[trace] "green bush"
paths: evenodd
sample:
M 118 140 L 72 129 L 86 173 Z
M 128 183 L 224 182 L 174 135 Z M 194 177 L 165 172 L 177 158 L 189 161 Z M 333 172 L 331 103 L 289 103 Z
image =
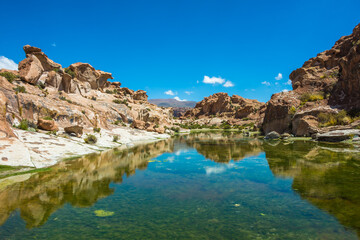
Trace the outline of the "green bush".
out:
M 102 128 L 93 128 L 93 131 L 97 133 L 100 133 L 101 129 Z
M 47 117 L 44 117 L 41 119 L 46 120 L 53 120 L 53 118 L 49 116 L 45 116 Z
M 94 95 L 93 97 L 92 95 L 91 100 L 96 101 L 97 99 Z
M 75 77 L 75 73 L 69 68 L 66 68 L 63 70 L 73 78 Z
M 320 92 L 317 92 L 313 93 L 306 93 L 302 95 L 300 99 L 302 103 L 303 104 L 304 104 L 309 101 L 311 102 L 321 100 L 325 99 L 324 98 L 324 93 Z
M 11 84 L 15 79 L 19 77 L 19 76 L 14 74 L 10 72 L 1 72 L 0 75 L 1 76 L 5 77 Z
M 21 93 L 26 93 L 26 90 L 24 86 L 17 86 L 16 88 L 12 88 L 15 90 L 16 94 Z
M 296 108 L 293 106 L 292 105 L 288 112 L 290 115 L 294 115 L 296 112 Z
M 97 140 L 96 136 L 95 136 L 91 134 L 87 134 L 87 137 L 84 139 L 85 143 L 90 144 L 94 144 L 98 141 Z
M 340 125 L 346 125 L 352 122 L 354 120 L 349 116 L 348 116 L 346 111 L 344 110 L 342 110 L 337 113 L 338 114 L 322 113 L 318 114 L 318 120 L 320 124 L 321 127 L 331 126 Z
M 26 119 L 22 119 L 17 127 L 18 128 L 24 130 L 28 130 L 29 126 L 29 121 Z
M 179 133 L 180 132 L 180 128 L 178 127 L 173 127 L 170 129 L 176 133 Z
M 119 136 L 118 135 L 114 135 L 113 138 L 113 142 L 117 142 L 119 140 Z

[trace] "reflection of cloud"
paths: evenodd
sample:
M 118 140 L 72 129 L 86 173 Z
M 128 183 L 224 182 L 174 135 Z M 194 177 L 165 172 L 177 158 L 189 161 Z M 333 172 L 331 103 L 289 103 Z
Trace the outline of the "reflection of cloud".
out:
M 228 169 L 236 167 L 234 163 L 230 163 L 228 164 L 224 166 L 224 165 L 213 167 L 205 167 L 206 175 L 217 174 L 223 173 L 224 172 Z
M 188 151 L 189 150 L 185 150 L 181 149 L 183 150 L 179 150 L 175 152 L 175 155 L 178 156 L 184 153 L 187 153 Z
M 170 162 L 171 164 L 175 159 L 175 157 L 173 156 L 169 157 L 166 159 L 166 160 Z
M 221 167 L 207 167 L 205 168 L 206 174 L 207 175 L 215 174 L 219 174 L 225 172 L 226 170 L 227 169 L 223 166 L 219 166 Z

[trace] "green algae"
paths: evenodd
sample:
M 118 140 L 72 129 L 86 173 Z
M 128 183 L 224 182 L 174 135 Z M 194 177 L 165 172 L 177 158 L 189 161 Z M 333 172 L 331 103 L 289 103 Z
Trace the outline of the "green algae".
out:
M 106 217 L 113 216 L 114 214 L 114 212 L 102 210 L 95 210 L 94 212 L 97 217 Z

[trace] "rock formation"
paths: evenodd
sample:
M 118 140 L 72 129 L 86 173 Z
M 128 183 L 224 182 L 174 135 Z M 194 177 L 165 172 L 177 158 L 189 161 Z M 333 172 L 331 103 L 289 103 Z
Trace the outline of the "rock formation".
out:
M 218 118 L 227 121 L 231 124 L 235 125 L 239 125 L 251 122 L 258 124 L 262 121 L 263 112 L 264 108 L 264 103 L 259 102 L 256 100 L 246 99 L 241 97 L 237 95 L 230 96 L 226 93 L 216 93 L 208 97 L 205 97 L 202 101 L 198 102 L 194 108 L 190 110 L 185 113 L 183 119 L 189 119 L 192 121 L 199 119 L 195 121 L 208 124 L 220 124 L 222 121 L 215 122 L 210 119 Z
M 263 125 L 264 134 L 274 131 L 281 133 L 286 132 L 292 133 L 297 136 L 310 136 L 314 133 L 324 131 L 319 128 L 318 117 L 320 113 L 327 114 L 335 114 L 342 109 L 349 111 L 358 111 L 360 108 L 360 70 L 359 66 L 360 62 L 360 24 L 354 28 L 352 35 L 342 37 L 331 49 L 323 52 L 305 62 L 303 66 L 290 74 L 290 78 L 292 82 L 293 91 L 274 94 L 266 105 L 265 115 Z
M 147 102 L 147 93 L 142 90 L 134 91 L 127 88 L 122 88 L 120 82 L 109 82 L 108 79 L 113 79 L 112 74 L 98 70 L 87 63 L 75 63 L 66 68 L 53 61 L 39 48 L 27 45 L 23 47 L 27 58 L 19 63 L 19 71 L 1 70 L 3 72 L 9 72 L 20 77 L 14 81 L 9 81 L 0 76 L 0 90 L 2 103 L 6 99 L 7 104 L 6 113 L 2 108 L 1 128 L 7 135 L 11 134 L 11 125 L 17 125 L 22 119 L 26 119 L 31 123 L 38 123 L 40 129 L 53 130 L 79 125 L 85 129 L 99 128 L 114 129 L 120 124 L 130 126 L 133 121 L 137 120 L 147 122 L 145 129 L 151 131 L 172 126 L 172 109 L 163 109 Z M 48 117 L 54 119 L 53 126 L 44 120 Z

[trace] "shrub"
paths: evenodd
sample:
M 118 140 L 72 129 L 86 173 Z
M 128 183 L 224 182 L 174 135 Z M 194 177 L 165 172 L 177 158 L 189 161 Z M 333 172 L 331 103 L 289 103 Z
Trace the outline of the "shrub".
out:
M 75 74 L 70 68 L 66 68 L 64 69 L 67 74 L 69 74 L 73 79 L 75 76 Z
M 16 94 L 21 93 L 26 93 L 26 90 L 24 86 L 17 86 L 16 88 L 12 88 L 15 90 Z
M 41 119 L 48 120 L 53 120 L 53 118 L 49 116 L 47 116 Z
M 170 129 L 176 133 L 179 133 L 180 132 L 180 128 L 178 127 L 173 127 Z
M 119 140 L 119 136 L 118 135 L 114 135 L 113 138 L 113 142 L 117 142 Z
M 352 120 L 350 116 L 348 116 L 346 111 L 345 110 L 341 110 L 336 114 L 322 113 L 318 114 L 318 119 L 321 127 L 340 125 L 345 125 L 351 123 Z
M 118 125 L 123 122 L 121 120 L 117 120 L 113 122 L 114 125 Z
M 17 127 L 18 128 L 24 130 L 28 130 L 29 126 L 29 121 L 26 119 L 22 119 Z
M 98 141 L 97 140 L 96 136 L 95 136 L 91 134 L 87 134 L 87 137 L 84 139 L 85 143 L 90 144 L 94 144 Z
M 289 110 L 288 112 L 290 115 L 294 115 L 296 113 L 296 109 L 293 105 Z
M 94 95 L 93 97 L 92 95 L 91 100 L 96 101 L 97 99 Z
M 81 111 L 83 115 L 84 114 L 87 112 L 84 110 Z
M 300 99 L 302 103 L 303 104 L 309 101 L 313 102 L 314 101 L 323 100 L 324 98 L 324 93 L 320 92 L 316 92 L 318 93 L 306 93 L 302 95 Z
M 102 128 L 93 128 L 93 131 L 97 133 L 100 133 L 101 129 Z
M 14 74 L 10 72 L 2 72 L 1 74 L 0 72 L 0 76 L 3 76 L 4 77 L 11 83 L 17 78 L 20 76 Z

